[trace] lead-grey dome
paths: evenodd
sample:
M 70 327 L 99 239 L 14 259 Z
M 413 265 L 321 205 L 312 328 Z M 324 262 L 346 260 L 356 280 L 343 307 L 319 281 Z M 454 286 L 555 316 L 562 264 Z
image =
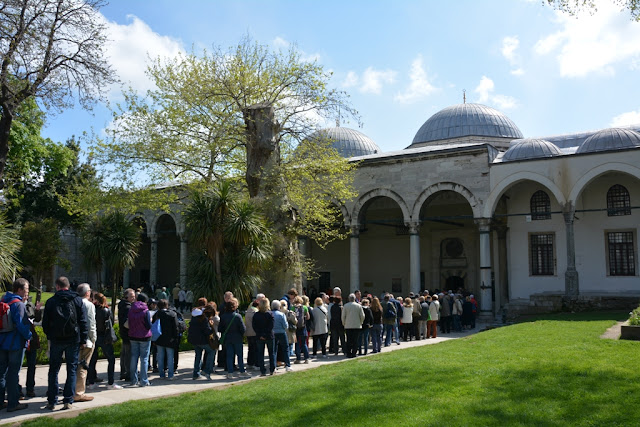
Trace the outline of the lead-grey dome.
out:
M 575 153 L 583 153 L 614 150 L 640 147 L 640 134 L 632 130 L 616 128 L 609 128 L 597 132 L 584 140 Z
M 496 109 L 480 104 L 465 103 L 448 107 L 434 114 L 423 124 L 414 137 L 412 145 L 422 143 L 466 136 L 482 136 L 521 139 L 523 135 L 513 121 Z
M 314 133 L 310 138 L 311 140 L 316 139 L 326 139 L 330 142 L 332 147 L 336 149 L 340 155 L 347 158 L 379 153 L 380 149 L 375 142 L 365 135 L 358 131 L 349 128 L 339 127 L 323 129 Z
M 541 139 L 535 139 L 532 138 L 528 139 L 517 140 L 512 142 L 512 146 L 506 151 L 502 159 L 503 162 L 529 159 L 554 157 L 562 154 L 559 148 L 551 142 Z

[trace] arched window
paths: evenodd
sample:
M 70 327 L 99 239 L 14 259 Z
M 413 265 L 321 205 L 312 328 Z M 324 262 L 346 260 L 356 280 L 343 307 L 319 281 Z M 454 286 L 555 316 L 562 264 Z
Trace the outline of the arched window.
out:
M 532 220 L 542 220 L 551 219 L 551 212 L 550 199 L 546 192 L 539 190 L 534 193 L 531 198 L 530 203 L 530 208 L 531 212 Z
M 631 215 L 630 202 L 630 196 L 628 191 L 623 185 L 615 184 L 607 191 L 607 210 L 608 216 L 612 216 Z

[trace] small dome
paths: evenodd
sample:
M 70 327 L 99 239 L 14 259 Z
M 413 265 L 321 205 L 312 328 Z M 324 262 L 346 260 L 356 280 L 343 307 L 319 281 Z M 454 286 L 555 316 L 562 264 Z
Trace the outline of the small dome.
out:
M 314 133 L 309 139 L 326 139 L 331 142 L 331 146 L 337 150 L 341 156 L 346 158 L 378 153 L 381 150 L 375 142 L 361 132 L 349 128 L 341 127 L 335 127 L 320 130 Z
M 520 139 L 512 142 L 512 146 L 507 150 L 502 158 L 503 162 L 529 159 L 555 157 L 562 154 L 559 148 L 551 142 L 541 139 Z
M 632 130 L 616 128 L 609 128 L 597 132 L 584 140 L 575 153 L 583 153 L 604 151 L 624 149 L 640 147 L 640 134 Z
M 423 124 L 414 137 L 412 145 L 434 141 L 467 136 L 484 136 L 516 139 L 523 138 L 522 134 L 514 122 L 497 110 L 480 104 L 465 103 L 448 107 L 434 114 Z

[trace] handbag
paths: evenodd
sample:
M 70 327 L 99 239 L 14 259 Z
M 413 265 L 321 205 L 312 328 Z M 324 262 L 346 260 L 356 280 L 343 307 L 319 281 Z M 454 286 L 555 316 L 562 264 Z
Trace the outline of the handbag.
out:
M 111 344 L 115 343 L 118 339 L 118 338 L 113 327 L 113 325 L 111 319 L 107 319 L 105 322 L 105 343 L 110 344 Z
M 162 334 L 162 330 L 160 321 L 160 317 L 153 322 L 151 329 L 152 336 L 151 337 L 151 341 L 156 342 Z
M 208 343 L 211 348 L 215 351 L 219 351 L 220 341 L 218 337 L 216 332 L 212 333 L 214 334 L 209 335 L 208 339 Z

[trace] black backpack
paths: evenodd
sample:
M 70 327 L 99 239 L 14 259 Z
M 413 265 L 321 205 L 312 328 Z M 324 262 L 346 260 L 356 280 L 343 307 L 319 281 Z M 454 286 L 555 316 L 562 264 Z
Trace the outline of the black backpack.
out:
M 397 316 L 397 310 L 395 305 L 392 301 L 388 301 L 386 309 L 384 315 L 385 318 L 396 318 Z
M 297 328 L 301 329 L 306 327 L 306 323 L 304 307 L 300 306 L 296 308 Z
M 52 318 L 49 320 L 54 337 L 54 339 L 62 341 L 67 341 L 77 337 L 78 336 L 77 313 L 76 306 L 74 302 L 74 298 L 63 298 L 54 308 Z

